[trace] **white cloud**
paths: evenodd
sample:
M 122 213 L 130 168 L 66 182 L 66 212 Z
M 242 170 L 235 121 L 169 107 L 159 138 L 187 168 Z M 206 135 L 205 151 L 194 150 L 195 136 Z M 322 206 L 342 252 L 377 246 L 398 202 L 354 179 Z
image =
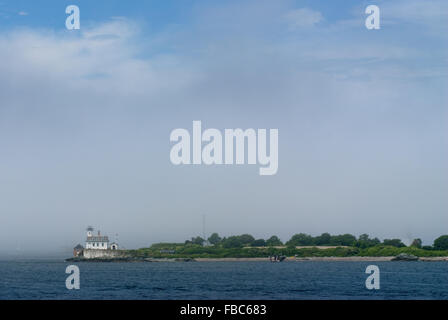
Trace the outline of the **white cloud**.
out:
M 414 23 L 421 23 L 428 24 L 444 22 L 446 24 L 448 17 L 448 2 L 444 0 L 429 0 L 425 1 L 415 0 L 403 0 L 399 1 L 395 1 L 391 2 L 389 1 L 380 6 L 383 16 L 387 20 L 395 20 L 406 21 Z
M 28 13 L 24 11 L 20 11 L 19 10 L 18 15 L 23 16 L 27 16 L 28 14 Z
M 285 15 L 285 19 L 287 20 L 289 27 L 292 30 L 300 29 L 300 28 L 313 26 L 323 20 L 323 16 L 319 11 L 315 11 L 307 8 L 299 8 L 301 9 L 296 9 L 289 12 Z
M 5 85 L 13 83 L 22 83 L 22 90 L 28 90 L 23 87 L 39 78 L 39 87 L 48 85 L 50 89 L 54 85 L 65 90 L 86 90 L 91 93 L 103 94 L 112 91 L 118 95 L 142 94 L 147 95 L 153 92 L 162 92 L 162 90 L 179 88 L 188 83 L 194 75 L 180 63 L 176 56 L 162 54 L 149 58 L 138 58 L 141 48 L 138 43 L 139 30 L 136 25 L 128 21 L 115 20 L 90 29 L 84 28 L 79 35 L 63 32 L 57 33 L 46 30 L 21 30 L 0 34 L 0 69 L 3 74 L 9 74 L 12 81 L 6 81 Z

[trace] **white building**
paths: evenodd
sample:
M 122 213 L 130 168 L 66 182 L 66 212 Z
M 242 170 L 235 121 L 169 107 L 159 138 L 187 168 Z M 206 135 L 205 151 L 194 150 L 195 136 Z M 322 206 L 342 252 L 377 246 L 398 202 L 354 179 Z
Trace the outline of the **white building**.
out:
M 109 241 L 108 236 L 102 236 L 99 230 L 97 235 L 92 234 L 94 230 L 92 227 L 88 227 L 87 230 L 87 236 L 85 248 L 88 249 L 106 250 L 109 249 Z
M 110 244 L 110 249 L 113 250 L 118 250 L 118 244 L 114 242 L 115 243 Z

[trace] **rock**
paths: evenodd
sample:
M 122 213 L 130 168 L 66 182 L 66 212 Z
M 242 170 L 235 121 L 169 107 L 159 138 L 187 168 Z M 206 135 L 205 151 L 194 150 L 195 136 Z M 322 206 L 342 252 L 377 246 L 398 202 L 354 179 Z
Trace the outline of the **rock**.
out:
M 175 261 L 178 262 L 195 262 L 195 260 L 191 258 L 176 258 Z
M 419 259 L 419 257 L 410 254 L 402 253 L 392 259 L 391 261 L 418 261 Z

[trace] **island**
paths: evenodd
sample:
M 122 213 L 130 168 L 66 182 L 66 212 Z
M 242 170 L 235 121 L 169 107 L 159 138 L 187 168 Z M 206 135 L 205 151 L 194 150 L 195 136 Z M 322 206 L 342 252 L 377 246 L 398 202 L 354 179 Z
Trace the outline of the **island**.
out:
M 351 234 L 333 235 L 326 233 L 314 237 L 303 233 L 293 235 L 285 244 L 275 235 L 267 239 L 256 239 L 248 234 L 232 236 L 221 238 L 216 232 L 206 239 L 199 237 L 194 237 L 182 243 L 157 243 L 145 248 L 126 250 L 118 248 L 118 244 L 113 242 L 112 246 L 107 245 L 108 238 L 100 235 L 93 236 L 90 229 L 85 248 L 79 245 L 74 248 L 74 256 L 66 261 L 79 262 L 181 262 L 206 261 L 269 261 L 273 262 L 288 261 L 448 261 L 448 235 L 444 235 L 435 239 L 432 246 L 423 246 L 421 239 L 414 239 L 411 244 L 407 246 L 399 239 L 385 239 L 381 241 L 377 238 L 371 238 L 366 233 L 357 237 Z M 95 241 L 101 241 L 97 247 Z

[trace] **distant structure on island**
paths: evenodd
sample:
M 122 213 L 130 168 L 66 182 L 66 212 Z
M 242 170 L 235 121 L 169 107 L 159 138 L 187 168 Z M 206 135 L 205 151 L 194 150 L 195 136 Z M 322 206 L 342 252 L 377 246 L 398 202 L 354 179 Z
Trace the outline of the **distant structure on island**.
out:
M 83 248 L 84 249 L 82 245 L 80 244 L 78 244 L 78 245 L 74 247 L 73 255 L 76 257 L 78 257 L 82 256 L 83 252 Z
M 101 235 L 101 233 L 98 229 L 97 235 L 94 235 L 94 228 L 90 226 L 87 229 L 87 236 L 85 244 L 85 249 L 80 243 L 74 248 L 73 255 L 76 257 L 80 257 L 84 255 L 84 250 L 118 250 L 119 248 L 118 243 L 115 242 L 109 243 L 109 239 L 107 235 Z
M 109 247 L 109 240 L 108 236 L 102 236 L 99 230 L 98 229 L 98 234 L 96 235 L 93 234 L 94 228 L 90 226 L 87 229 L 87 235 L 86 244 L 85 248 L 88 249 L 107 250 Z

